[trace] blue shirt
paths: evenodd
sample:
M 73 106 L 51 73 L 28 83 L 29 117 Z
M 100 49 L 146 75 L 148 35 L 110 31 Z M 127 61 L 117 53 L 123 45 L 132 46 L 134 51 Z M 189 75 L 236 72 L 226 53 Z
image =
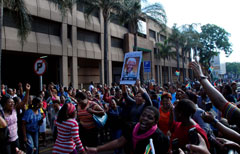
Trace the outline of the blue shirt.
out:
M 26 121 L 27 125 L 26 123 L 26 130 L 30 132 L 37 132 L 39 130 L 39 126 L 38 123 L 41 119 L 42 118 L 41 113 L 39 108 L 38 110 L 38 114 L 35 114 L 32 109 L 28 109 L 24 114 L 24 115 L 22 119 L 22 120 Z
M 171 94 L 172 98 L 171 103 L 173 104 L 176 100 L 176 92 Z

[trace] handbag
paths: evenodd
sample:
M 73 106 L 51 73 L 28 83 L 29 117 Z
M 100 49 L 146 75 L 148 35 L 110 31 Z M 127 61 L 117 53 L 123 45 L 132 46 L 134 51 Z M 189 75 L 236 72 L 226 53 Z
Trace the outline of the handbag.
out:
M 98 116 L 94 114 L 93 113 L 93 118 L 98 128 L 103 128 L 107 121 L 108 116 L 107 116 L 106 112 L 103 116 Z

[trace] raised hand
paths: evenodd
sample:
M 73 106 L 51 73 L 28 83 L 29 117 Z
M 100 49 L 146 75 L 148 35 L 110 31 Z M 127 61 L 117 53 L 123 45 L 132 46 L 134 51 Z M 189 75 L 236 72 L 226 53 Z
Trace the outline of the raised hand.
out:
M 27 83 L 26 86 L 26 90 L 29 91 L 30 91 L 31 86 L 29 86 L 31 85 Z
M 210 123 L 212 123 L 214 121 L 214 117 L 212 113 L 208 112 L 204 112 L 204 114 L 202 114 L 202 118 L 205 122 Z
M 192 68 L 196 76 L 199 78 L 202 76 L 204 76 L 204 75 L 201 68 L 200 64 L 196 62 L 191 62 L 190 64 L 189 62 L 189 67 Z

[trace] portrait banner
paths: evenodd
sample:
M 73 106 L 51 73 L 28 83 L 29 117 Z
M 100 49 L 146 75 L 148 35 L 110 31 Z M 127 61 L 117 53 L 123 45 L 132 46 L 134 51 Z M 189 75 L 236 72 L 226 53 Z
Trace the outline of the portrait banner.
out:
M 120 84 L 135 84 L 136 80 L 139 79 L 140 70 L 142 57 L 142 53 L 141 51 L 137 51 L 135 52 L 130 52 L 125 54 L 123 67 L 122 70 Z

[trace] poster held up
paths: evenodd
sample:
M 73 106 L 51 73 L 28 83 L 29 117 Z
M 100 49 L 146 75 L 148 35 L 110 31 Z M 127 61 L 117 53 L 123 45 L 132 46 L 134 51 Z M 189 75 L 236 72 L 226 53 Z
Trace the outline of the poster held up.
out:
M 141 51 L 137 51 L 135 52 L 130 52 L 125 54 L 123 67 L 122 70 L 120 84 L 135 84 L 136 80 L 139 79 L 140 70 L 142 57 L 142 53 Z

